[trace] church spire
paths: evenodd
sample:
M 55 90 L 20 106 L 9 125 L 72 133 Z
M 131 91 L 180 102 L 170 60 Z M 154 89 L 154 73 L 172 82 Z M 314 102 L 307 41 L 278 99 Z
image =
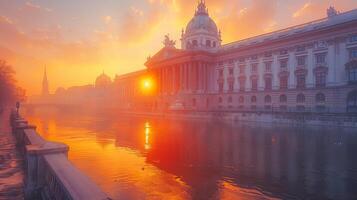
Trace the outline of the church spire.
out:
M 45 65 L 43 78 L 42 85 L 42 96 L 46 96 L 49 95 L 48 81 L 47 76 L 47 72 L 46 67 Z

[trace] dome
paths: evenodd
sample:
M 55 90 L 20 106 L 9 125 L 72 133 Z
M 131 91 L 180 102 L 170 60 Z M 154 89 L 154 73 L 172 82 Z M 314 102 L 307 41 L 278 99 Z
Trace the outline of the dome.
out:
M 195 12 L 194 16 L 187 25 L 186 30 L 182 30 L 181 39 L 181 49 L 194 49 L 201 50 L 214 51 L 220 47 L 221 43 L 221 36 L 220 32 L 217 27 L 216 23 L 210 17 L 204 1 L 202 0 L 199 3 Z
M 218 34 L 218 29 L 214 21 L 207 15 L 200 14 L 196 14 L 193 19 L 189 22 L 186 28 L 186 32 L 187 34 L 194 33 L 198 30 L 202 30 L 202 29 L 214 34 Z
M 195 15 L 188 24 L 186 28 L 186 34 L 189 34 L 194 33 L 198 30 L 205 30 L 210 33 L 217 35 L 218 34 L 218 30 L 215 22 L 209 17 L 208 13 L 208 9 L 207 9 L 204 1 L 200 1 L 198 5 L 196 10 Z
M 95 86 L 97 87 L 106 86 L 110 85 L 111 83 L 111 78 L 103 72 L 103 73 L 96 78 Z

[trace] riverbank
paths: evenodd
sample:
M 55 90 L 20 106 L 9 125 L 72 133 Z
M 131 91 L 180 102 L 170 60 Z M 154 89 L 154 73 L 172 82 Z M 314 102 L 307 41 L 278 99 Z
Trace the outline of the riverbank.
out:
M 16 142 L 11 132 L 10 124 L 9 119 L 10 114 L 9 110 L 4 109 L 0 114 L 0 199 L 24 199 L 24 182 L 23 159 L 22 157 L 16 148 Z
M 160 112 L 126 111 L 119 111 L 119 113 L 124 114 L 136 116 L 146 116 L 162 118 L 178 119 L 197 120 L 212 120 L 225 122 L 230 123 L 252 122 L 257 123 L 277 124 L 305 126 L 320 126 L 343 127 L 357 128 L 357 114 L 329 113 L 298 112 L 247 112 L 203 111 L 191 111 L 172 111 Z

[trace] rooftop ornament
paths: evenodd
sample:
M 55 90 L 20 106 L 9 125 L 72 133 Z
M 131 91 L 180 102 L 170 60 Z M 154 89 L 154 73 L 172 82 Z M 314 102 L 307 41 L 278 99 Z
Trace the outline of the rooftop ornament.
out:
M 170 39 L 169 34 L 166 34 L 165 36 L 165 40 L 163 42 L 164 46 L 167 47 L 171 48 L 175 48 L 176 41 L 175 43 L 175 41 Z

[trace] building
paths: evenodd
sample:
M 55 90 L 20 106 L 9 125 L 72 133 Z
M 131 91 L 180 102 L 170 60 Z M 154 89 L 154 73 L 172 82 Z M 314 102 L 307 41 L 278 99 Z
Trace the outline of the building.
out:
M 221 33 L 214 22 L 210 17 L 204 1 L 200 1 L 195 12 L 194 16 L 182 32 L 181 41 L 181 49 L 177 49 L 174 42 L 167 35 L 165 38 L 164 47 L 146 61 L 147 72 L 157 83 L 156 94 L 152 100 L 157 109 L 168 110 L 173 103 L 181 102 L 185 110 L 233 111 L 316 112 L 357 112 L 357 9 L 342 13 L 337 12 L 332 6 L 328 9 L 326 18 L 227 44 L 221 44 Z M 123 84 L 123 90 L 131 90 L 128 85 Z

